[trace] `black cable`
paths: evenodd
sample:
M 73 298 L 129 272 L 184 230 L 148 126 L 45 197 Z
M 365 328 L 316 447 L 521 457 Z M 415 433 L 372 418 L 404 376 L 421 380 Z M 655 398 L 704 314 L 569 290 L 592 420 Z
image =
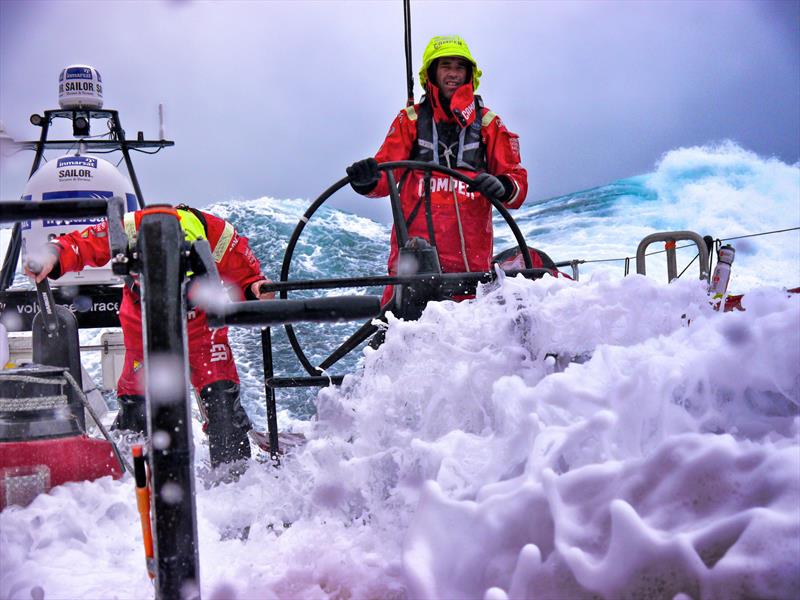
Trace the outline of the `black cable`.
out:
M 108 150 L 93 150 L 89 153 L 94 154 L 109 154 L 120 150 L 118 149 L 112 149 Z
M 142 153 L 151 155 L 156 154 L 161 151 L 164 147 L 165 146 L 160 146 L 159 148 L 154 151 L 148 151 L 138 148 L 131 147 L 130 150 Z

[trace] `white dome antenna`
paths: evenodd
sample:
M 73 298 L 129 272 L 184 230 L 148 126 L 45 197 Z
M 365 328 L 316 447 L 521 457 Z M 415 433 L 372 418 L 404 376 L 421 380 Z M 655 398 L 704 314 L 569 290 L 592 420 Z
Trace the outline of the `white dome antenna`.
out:
M 102 80 L 99 72 L 93 67 L 86 65 L 70 65 L 63 69 L 59 78 L 59 104 L 62 109 L 101 109 L 103 105 Z
M 29 180 L 24 190 L 22 199 L 37 202 L 46 202 L 52 200 L 106 199 L 115 196 L 123 198 L 127 211 L 137 210 L 137 202 L 131 183 L 109 162 L 92 156 L 66 155 L 50 161 L 37 170 Z M 102 220 L 102 217 L 84 217 L 76 219 L 47 219 L 22 223 L 22 248 L 23 260 L 28 254 L 37 252 L 41 246 L 57 236 L 88 227 Z M 51 284 L 55 286 L 85 284 L 113 283 L 119 280 L 112 272 L 111 265 L 98 268 L 87 268 L 80 272 L 67 274 Z

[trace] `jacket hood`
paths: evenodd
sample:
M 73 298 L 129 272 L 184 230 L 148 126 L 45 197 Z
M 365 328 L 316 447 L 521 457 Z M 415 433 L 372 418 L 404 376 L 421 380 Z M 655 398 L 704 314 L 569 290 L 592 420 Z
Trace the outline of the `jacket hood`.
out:
M 428 81 L 428 71 L 431 65 L 437 58 L 454 56 L 462 58 L 466 60 L 472 64 L 472 85 L 474 90 L 478 89 L 480 78 L 482 74 L 465 41 L 459 36 L 436 36 L 430 40 L 423 54 L 423 61 L 422 66 L 419 72 L 420 84 L 424 90 Z

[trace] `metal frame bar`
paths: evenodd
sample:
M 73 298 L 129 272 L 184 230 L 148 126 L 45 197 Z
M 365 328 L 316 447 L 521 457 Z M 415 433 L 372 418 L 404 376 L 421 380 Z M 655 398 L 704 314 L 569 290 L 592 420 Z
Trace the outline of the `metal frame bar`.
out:
M 39 169 L 45 149 L 68 149 L 80 143 L 91 153 L 91 149 L 118 150 L 122 152 L 140 209 L 146 206 L 130 154 L 130 148 L 160 148 L 173 146 L 175 142 L 166 140 L 152 141 L 139 140 L 131 142 L 127 141 L 117 110 L 61 110 L 45 110 L 41 126 L 42 130 L 38 141 L 13 142 L 11 145 L 21 149 L 34 149 L 35 154 L 29 178 Z M 88 115 L 89 119 L 111 119 L 114 125 L 112 132 L 117 138 L 112 140 L 47 140 L 53 118 L 63 118 L 74 119 L 77 113 Z M 21 248 L 21 228 L 18 222 L 13 227 L 10 240 L 0 274 L 0 292 L 8 289 L 13 282 Z
M 705 241 L 697 232 L 687 231 L 672 231 L 668 232 L 659 232 L 651 234 L 642 239 L 637 248 L 636 255 L 637 274 L 646 275 L 646 250 L 653 243 L 662 241 L 666 243 L 668 283 L 677 278 L 677 267 L 675 243 L 679 241 L 693 241 L 698 248 L 699 258 L 700 279 L 709 280 L 708 263 L 708 249 Z

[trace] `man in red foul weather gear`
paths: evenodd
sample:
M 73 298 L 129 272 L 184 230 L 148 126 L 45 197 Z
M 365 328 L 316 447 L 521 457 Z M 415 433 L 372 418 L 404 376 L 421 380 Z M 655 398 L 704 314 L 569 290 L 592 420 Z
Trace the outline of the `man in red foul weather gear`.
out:
M 387 175 L 378 171 L 378 163 L 403 160 L 424 161 L 455 169 L 476 180 L 470 187 L 441 173 L 433 173 L 431 179 L 431 227 L 426 217 L 424 175 L 422 171 L 395 170 L 394 177 L 401 185 L 400 195 L 402 208 L 408 227 L 409 238 L 422 237 L 436 247 L 443 272 L 469 272 L 489 270 L 493 254 L 492 206 L 482 195 L 498 199 L 509 208 L 519 208 L 527 195 L 527 171 L 521 166 L 518 136 L 507 129 L 499 117 L 485 106 L 480 97 L 474 94 L 482 74 L 463 39 L 458 36 L 433 37 L 426 48 L 419 76 L 426 95 L 420 103 L 400 111 L 375 157 L 358 161 L 346 169 L 356 193 L 373 197 L 387 196 L 389 190 Z M 398 251 L 396 233 L 393 229 L 388 273 L 396 275 Z M 391 296 L 391 287 L 384 292 L 383 303 L 388 302 Z
M 247 458 L 251 456 L 248 434 L 253 427 L 239 400 L 239 378 L 227 334 L 227 328 L 209 329 L 204 311 L 194 307 L 187 314 L 188 351 L 191 381 L 207 419 L 211 462 L 213 466 Z M 259 262 L 249 247 L 247 238 L 239 235 L 230 223 L 211 214 L 181 204 L 173 210 L 179 220 L 187 241 L 208 240 L 219 273 L 224 283 L 233 289 L 238 299 L 271 299 L 274 293 L 260 293 L 259 286 L 270 281 L 261 273 Z M 132 279 L 124 289 L 119 315 L 125 346 L 124 368 L 117 383 L 117 397 L 120 408 L 115 424 L 118 429 L 146 432 L 147 426 L 144 392 L 143 345 L 141 307 L 138 284 Z M 68 272 L 79 271 L 88 266 L 104 266 L 110 259 L 107 222 L 103 221 L 83 230 L 63 235 L 47 243 L 41 270 L 36 275 L 26 267 L 26 272 L 38 282 L 47 277 L 55 279 Z M 124 227 L 130 243 L 135 240 L 141 219 L 148 209 L 125 214 Z

